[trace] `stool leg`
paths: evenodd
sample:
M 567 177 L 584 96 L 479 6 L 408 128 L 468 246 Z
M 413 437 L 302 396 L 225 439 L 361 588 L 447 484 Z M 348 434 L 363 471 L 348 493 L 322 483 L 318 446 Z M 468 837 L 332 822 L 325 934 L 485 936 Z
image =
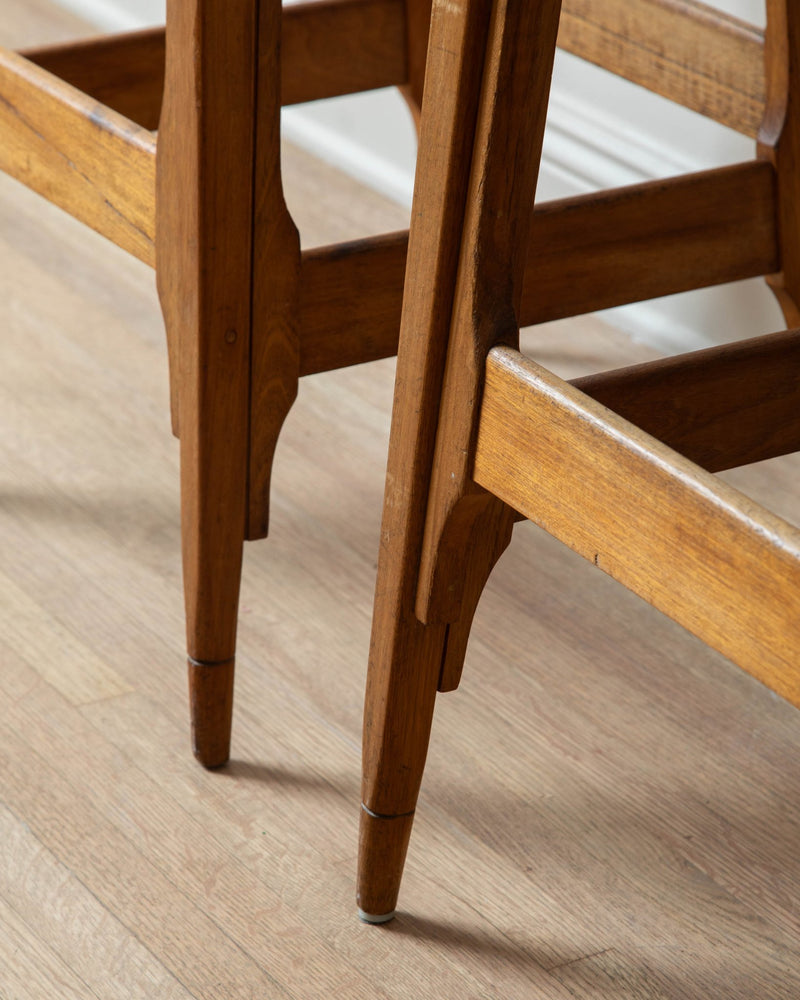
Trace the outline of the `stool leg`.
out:
M 426 756 L 436 691 L 457 684 L 472 615 L 489 573 L 510 539 L 514 514 L 471 481 L 485 357 L 493 345 L 516 336 L 528 223 L 535 190 L 561 0 L 469 0 L 463 5 L 436 5 L 431 30 L 428 91 L 437 101 L 424 103 L 401 329 L 365 713 L 359 887 L 359 909 L 362 919 L 381 923 L 392 918 Z M 471 160 L 460 145 L 467 135 L 474 150 Z
M 393 605 L 389 591 L 376 595 L 376 610 L 366 696 L 364 724 L 362 806 L 360 821 L 359 864 L 357 898 L 360 918 L 366 922 L 381 923 L 393 918 L 427 752 L 434 706 L 448 627 L 440 625 L 425 626 L 418 622 L 412 612 L 387 620 Z
M 217 767 L 228 760 L 231 728 L 234 664 L 246 499 L 246 414 L 221 378 L 195 392 L 187 381 L 181 387 L 181 516 L 190 699 L 193 751 L 205 767 Z M 236 343 L 229 345 L 235 366 Z
M 407 549 L 402 540 L 389 537 L 380 557 L 364 715 L 362 803 L 359 848 L 358 906 L 361 919 L 371 923 L 386 923 L 394 914 L 427 753 L 437 691 L 452 691 L 458 686 L 475 608 L 491 570 L 510 539 L 513 514 L 502 506 L 496 510 L 498 524 L 484 517 L 476 541 L 464 563 L 465 584 L 460 617 L 456 622 L 421 624 L 414 612 L 415 580 L 403 567 Z M 412 521 L 405 533 L 406 544 L 414 526 Z
M 440 5 L 431 24 L 431 52 L 449 53 L 448 59 L 433 60 L 428 67 L 428 92 L 436 95 L 432 116 L 423 114 L 414 204 L 424 190 L 427 211 L 419 212 L 410 233 L 406 281 L 384 505 L 364 721 L 363 777 L 357 906 L 362 919 L 383 923 L 393 915 L 426 756 L 434 705 L 447 641 L 448 625 L 439 621 L 424 626 L 415 616 L 416 592 L 425 525 L 425 514 L 458 257 L 479 98 L 486 37 L 491 11 L 491 0 L 472 0 L 464 5 Z M 409 17 L 423 8 L 421 3 L 408 5 Z
M 181 445 L 181 521 L 193 742 L 195 755 L 207 768 L 224 764 L 229 754 L 234 662 L 239 591 L 247 505 L 251 334 L 253 185 L 257 0 L 244 0 L 233 14 L 227 5 L 201 0 L 168 0 L 165 95 L 157 151 L 157 281 L 169 339 Z

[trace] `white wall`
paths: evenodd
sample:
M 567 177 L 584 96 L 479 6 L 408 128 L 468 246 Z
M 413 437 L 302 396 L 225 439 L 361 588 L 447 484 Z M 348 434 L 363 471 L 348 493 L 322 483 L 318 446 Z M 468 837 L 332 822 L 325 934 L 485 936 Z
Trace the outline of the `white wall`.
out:
M 752 142 L 564 53 L 558 53 L 537 199 L 544 200 L 741 161 L 752 155 Z M 399 201 L 409 205 L 413 183 L 415 144 L 413 127 L 403 101 L 395 91 L 381 91 L 284 110 L 284 134 L 295 141 Z M 780 311 L 760 280 L 670 298 L 610 311 L 610 318 L 637 337 L 671 352 L 776 330 L 782 326 Z M 163 22 L 164 0 L 60 0 L 64 4 L 105 29 L 128 28 Z M 752 23 L 764 25 L 766 0 L 716 0 L 714 6 Z
M 62 6 L 73 11 L 98 27 L 107 30 L 131 30 L 144 26 L 164 23 L 165 0 L 54 0 Z

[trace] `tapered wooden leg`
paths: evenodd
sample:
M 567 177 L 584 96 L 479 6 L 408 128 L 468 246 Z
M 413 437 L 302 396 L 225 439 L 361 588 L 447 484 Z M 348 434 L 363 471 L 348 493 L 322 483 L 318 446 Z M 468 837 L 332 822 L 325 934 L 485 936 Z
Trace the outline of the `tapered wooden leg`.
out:
M 170 345 L 173 399 L 177 404 L 181 451 L 181 519 L 193 742 L 195 755 L 207 767 L 219 766 L 228 760 L 238 602 L 247 506 L 251 356 L 257 21 L 258 0 L 243 0 L 232 8 L 215 0 L 168 0 L 165 95 L 157 148 L 157 281 Z
M 461 616 L 456 622 L 421 624 L 414 612 L 414 578 L 403 577 L 403 541 L 389 537 L 380 557 L 364 718 L 362 805 L 360 821 L 358 893 L 359 916 L 368 923 L 386 923 L 394 914 L 426 758 L 437 691 L 451 691 L 458 685 L 475 607 L 492 567 L 509 540 L 512 513 L 500 507 L 501 534 L 482 530 L 465 562 L 467 578 Z
M 386 923 L 394 918 L 404 866 L 414 818 L 414 812 L 401 816 L 385 817 L 372 813 L 362 804 L 359 835 L 359 879 L 357 895 L 360 919 L 367 923 L 377 924 Z
M 392 918 L 427 752 L 436 690 L 457 685 L 472 616 L 489 573 L 510 539 L 514 514 L 471 482 L 471 466 L 485 357 L 494 343 L 516 338 L 527 223 L 535 187 L 558 24 L 559 0 L 470 0 L 434 6 L 426 93 L 420 129 L 420 151 L 410 234 L 366 701 L 358 903 L 362 919 L 377 923 Z M 475 154 L 464 155 L 466 141 Z
M 205 392 L 206 411 L 202 416 L 190 406 L 195 397 L 184 384 L 181 394 L 181 475 L 183 556 L 193 753 L 206 768 L 223 765 L 229 757 L 238 605 L 244 534 L 246 491 L 246 469 L 243 450 L 230 446 L 224 429 L 233 426 L 246 442 L 246 414 L 238 413 L 233 400 L 219 397 L 221 393 Z M 208 419 L 215 412 L 216 422 Z
M 415 606 L 428 491 L 462 228 L 491 0 L 472 0 L 464 5 L 438 5 L 431 26 L 431 51 L 443 54 L 429 65 L 426 85 L 435 96 L 436 117 L 423 115 L 414 202 L 425 207 L 416 214 L 410 237 L 379 558 L 364 724 L 362 812 L 357 901 L 362 918 L 380 923 L 393 915 L 428 745 L 432 717 L 449 627 L 441 619 L 424 626 L 416 617 Z
M 383 923 L 394 915 L 404 863 L 428 748 L 433 712 L 447 632 L 447 626 L 424 626 L 412 616 L 403 616 L 384 627 L 384 614 L 392 609 L 390 593 L 378 594 L 367 690 L 364 725 L 364 770 L 359 851 L 358 900 L 359 914 L 366 922 Z
M 205 664 L 188 659 L 188 674 L 192 731 L 192 743 L 194 754 L 203 765 L 210 768 L 224 764 L 229 759 L 232 721 L 234 674 L 235 661 L 233 657 L 223 663 Z

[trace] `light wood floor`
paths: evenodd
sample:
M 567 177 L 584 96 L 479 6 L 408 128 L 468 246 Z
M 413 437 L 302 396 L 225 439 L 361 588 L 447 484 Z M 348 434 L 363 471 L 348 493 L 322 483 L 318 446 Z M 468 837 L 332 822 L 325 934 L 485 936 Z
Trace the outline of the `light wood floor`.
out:
M 169 432 L 165 350 L 152 273 L 5 179 L 0 186 L 0 999 L 60 998 L 517 998 L 791 999 L 800 993 L 800 714 L 538 531 L 525 524 L 491 582 L 478 616 L 462 689 L 441 699 L 398 919 L 383 930 L 356 920 L 353 885 L 358 809 L 360 721 L 392 378 L 391 362 L 306 380 L 282 441 L 274 481 L 272 538 L 247 548 L 232 765 L 214 774 L 194 764 L 188 746 L 178 534 L 177 447 Z M 404 225 L 403 212 L 288 149 L 292 201 L 309 244 Z M 542 330 L 527 339 L 532 353 L 561 371 L 587 371 L 647 354 L 593 319 Z M 76 31 L 75 19 L 50 17 L 45 3 L 3 0 L 2 40 L 16 44 Z M 734 477 L 785 514 L 797 516 L 798 463 L 784 460 Z

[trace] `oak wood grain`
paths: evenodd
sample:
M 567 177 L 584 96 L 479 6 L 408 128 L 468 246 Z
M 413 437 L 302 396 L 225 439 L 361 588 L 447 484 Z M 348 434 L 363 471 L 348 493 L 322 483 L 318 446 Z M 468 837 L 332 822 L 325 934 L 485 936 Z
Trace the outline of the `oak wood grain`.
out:
M 559 47 L 754 138 L 759 130 L 764 111 L 765 91 L 762 31 L 697 0 L 566 0 L 559 35 Z
M 0 168 L 149 264 L 154 260 L 155 138 L 151 133 L 101 105 L 44 70 L 8 50 L 0 49 L 0 128 L 4 136 L 0 149 Z
M 127 118 L 150 130 L 158 129 L 164 86 L 165 47 L 165 32 L 163 28 L 153 28 L 94 38 L 23 51 L 22 56 Z
M 709 472 L 716 472 L 800 451 L 800 422 L 797 417 L 800 400 L 800 331 L 793 330 L 572 380 L 572 385 Z
M 476 481 L 707 642 L 799 707 L 800 687 L 797 596 L 800 592 L 800 530 L 765 510 L 518 353 L 499 347 L 488 358 L 474 473 Z

